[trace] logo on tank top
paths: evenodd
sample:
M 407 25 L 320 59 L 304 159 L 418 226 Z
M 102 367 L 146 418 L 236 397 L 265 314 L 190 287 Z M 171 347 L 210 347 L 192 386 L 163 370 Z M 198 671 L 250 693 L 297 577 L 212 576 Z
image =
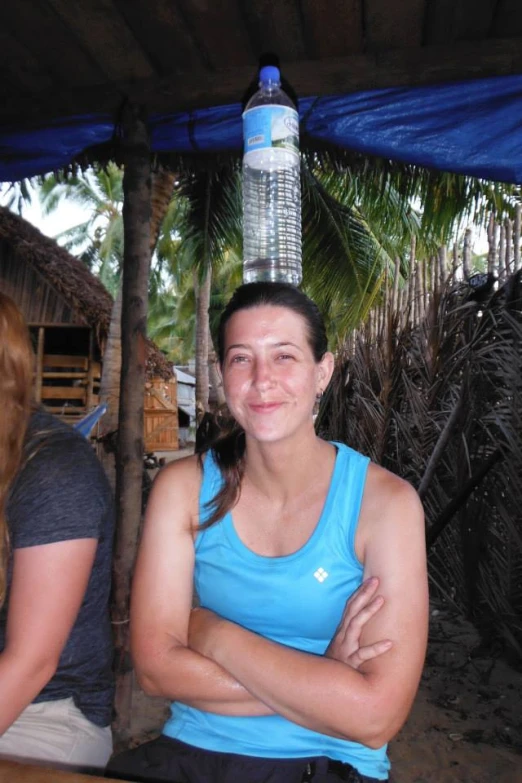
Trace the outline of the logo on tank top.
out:
M 323 568 L 321 567 L 314 572 L 314 576 L 317 580 L 317 581 L 321 583 L 325 581 L 328 577 L 329 575 L 327 571 Z

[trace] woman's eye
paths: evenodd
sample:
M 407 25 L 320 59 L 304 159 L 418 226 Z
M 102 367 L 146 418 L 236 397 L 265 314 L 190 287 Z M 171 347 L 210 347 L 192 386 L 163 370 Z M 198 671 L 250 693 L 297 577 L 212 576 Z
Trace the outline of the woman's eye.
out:
M 278 357 L 279 360 L 285 361 L 289 361 L 294 359 L 294 357 L 292 355 L 288 354 L 280 354 Z
M 249 358 L 243 355 L 236 355 L 231 358 L 231 363 L 235 363 L 237 364 L 246 362 Z

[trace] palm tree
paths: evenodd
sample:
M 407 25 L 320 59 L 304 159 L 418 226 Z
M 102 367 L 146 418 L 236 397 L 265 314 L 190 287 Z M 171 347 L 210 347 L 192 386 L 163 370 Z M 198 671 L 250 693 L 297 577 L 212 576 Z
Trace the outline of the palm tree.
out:
M 464 219 L 482 220 L 492 204 L 500 215 L 514 212 L 514 186 L 491 183 L 360 156 L 337 150 L 322 152 L 304 150 L 302 157 L 304 289 L 315 299 L 328 318 L 331 338 L 341 344 L 347 334 L 362 322 L 383 294 L 385 279 L 392 279 L 397 268 L 402 286 L 409 273 L 412 236 L 415 241 L 417 258 L 429 257 L 439 245 L 452 238 Z M 185 349 L 192 335 L 186 321 L 169 317 L 168 308 L 181 296 L 187 306 L 187 282 L 180 288 L 182 276 L 190 274 L 196 294 L 195 301 L 197 338 L 192 344 L 196 353 L 199 409 L 204 410 L 208 407 L 208 380 L 205 375 L 210 351 L 207 345 L 210 278 L 216 281 L 227 256 L 242 257 L 241 183 L 238 161 L 176 174 L 163 172 L 154 203 L 153 234 L 158 236 L 155 272 L 151 279 L 150 316 L 152 335 L 165 340 L 166 329 L 175 327 L 178 335 L 169 338 L 169 346 L 182 344 Z M 93 181 L 78 185 L 76 180 L 64 184 L 69 196 L 92 206 L 91 219 L 67 233 L 71 242 L 91 237 L 83 256 L 89 264 L 97 263 L 99 272 L 114 290 L 118 272 L 112 251 L 121 252 L 121 170 L 111 163 L 105 170 L 93 172 L 100 191 L 93 194 Z M 117 203 L 115 212 L 106 204 L 115 196 Z M 49 189 L 55 193 L 50 177 Z M 176 186 L 176 198 L 171 197 Z
M 57 211 L 65 199 L 73 202 L 84 208 L 87 216 L 83 222 L 59 234 L 56 239 L 65 240 L 64 245 L 69 252 L 79 255 L 80 259 L 95 273 L 113 296 L 117 294 L 123 258 L 123 223 L 122 212 L 123 202 L 122 169 L 114 163 L 110 163 L 104 168 L 89 169 L 87 173 L 60 180 L 53 174 L 47 176 L 42 179 L 39 190 L 39 195 L 44 215 Z

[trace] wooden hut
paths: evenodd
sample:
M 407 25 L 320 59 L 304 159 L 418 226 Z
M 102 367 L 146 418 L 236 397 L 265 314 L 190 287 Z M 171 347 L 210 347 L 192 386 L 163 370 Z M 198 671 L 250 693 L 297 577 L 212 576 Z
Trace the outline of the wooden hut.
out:
M 26 221 L 4 208 L 0 208 L 0 290 L 11 296 L 21 309 L 30 327 L 36 353 L 35 384 L 35 400 L 50 411 L 72 423 L 81 418 L 98 404 L 103 358 L 113 304 L 112 298 L 99 280 L 77 259 Z M 145 393 L 145 448 L 147 452 L 176 450 L 178 446 L 177 384 L 171 366 L 156 346 L 149 340 L 147 348 L 147 377 Z

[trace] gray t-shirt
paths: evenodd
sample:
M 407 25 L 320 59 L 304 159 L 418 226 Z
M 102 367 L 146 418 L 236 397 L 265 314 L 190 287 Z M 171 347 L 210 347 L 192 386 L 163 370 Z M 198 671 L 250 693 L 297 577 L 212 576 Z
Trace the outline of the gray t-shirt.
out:
M 111 720 L 113 692 L 111 627 L 109 613 L 112 547 L 114 528 L 114 511 L 111 491 L 103 470 L 89 442 L 71 427 L 46 412 L 38 411 L 31 416 L 24 453 L 26 461 L 14 482 L 7 503 L 7 518 L 11 550 L 68 540 L 87 538 L 99 539 L 92 571 L 80 610 L 62 653 L 56 673 L 36 698 L 35 702 L 49 701 L 72 697 L 76 705 L 88 719 L 98 726 L 107 726 Z M 0 613 L 0 649 L 4 648 L 12 564 L 10 557 L 8 573 L 8 589 L 6 601 Z

